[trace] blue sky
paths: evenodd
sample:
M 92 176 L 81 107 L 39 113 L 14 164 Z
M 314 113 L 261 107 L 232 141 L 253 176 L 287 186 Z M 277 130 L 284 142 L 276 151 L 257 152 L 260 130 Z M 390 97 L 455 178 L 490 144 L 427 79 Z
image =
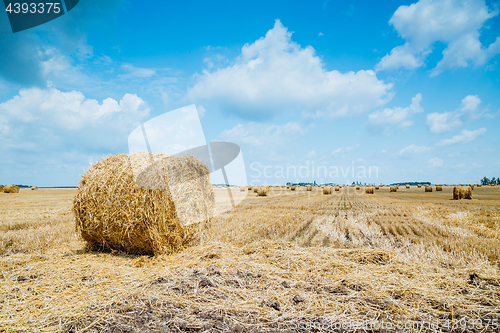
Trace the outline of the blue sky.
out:
M 410 181 L 429 181 L 435 183 L 476 183 L 484 176 L 500 176 L 500 66 L 500 6 L 498 2 L 437 0 L 372 2 L 368 1 L 285 1 L 240 3 L 232 1 L 150 1 L 145 8 L 144 2 L 82 0 L 71 12 L 39 27 L 13 34 L 5 12 L 0 13 L 0 184 L 12 183 L 45 186 L 75 185 L 86 168 L 105 155 L 128 152 L 127 137 L 138 125 L 166 112 L 192 104 L 197 106 L 207 141 L 226 141 L 240 144 L 249 181 L 256 185 L 303 181 L 387 183 Z

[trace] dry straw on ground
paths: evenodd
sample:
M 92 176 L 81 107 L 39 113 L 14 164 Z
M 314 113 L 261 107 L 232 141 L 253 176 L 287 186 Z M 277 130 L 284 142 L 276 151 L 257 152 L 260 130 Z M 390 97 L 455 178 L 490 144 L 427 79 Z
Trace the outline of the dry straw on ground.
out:
M 467 199 L 472 199 L 472 191 L 471 187 L 467 186 L 455 186 L 453 190 L 453 198 L 454 200 Z
M 121 154 L 107 157 L 88 169 L 80 182 L 73 204 L 73 209 L 76 219 L 76 228 L 90 249 L 115 250 L 139 254 L 168 254 L 178 251 L 191 237 L 188 231 L 190 225 L 209 219 L 213 215 L 214 205 L 214 193 L 209 180 L 209 168 L 192 156 L 169 156 L 162 154 L 150 154 L 142 152 L 130 156 Z
M 397 192 L 397 187 L 395 186 L 390 186 L 390 192 Z
M 433 192 L 433 190 L 432 186 L 426 186 L 425 188 L 425 192 Z
M 19 193 L 20 189 L 18 186 L 14 185 L 7 185 L 3 188 L 3 192 L 6 193 Z
M 366 187 L 365 189 L 365 193 L 370 194 L 374 194 L 374 188 L 372 187 Z
M 323 194 L 332 194 L 332 188 L 329 186 L 325 186 L 323 189 Z

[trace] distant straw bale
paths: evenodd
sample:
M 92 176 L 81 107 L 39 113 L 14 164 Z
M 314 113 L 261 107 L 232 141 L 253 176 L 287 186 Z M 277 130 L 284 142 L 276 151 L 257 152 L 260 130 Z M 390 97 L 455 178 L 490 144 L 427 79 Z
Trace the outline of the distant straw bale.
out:
M 256 193 L 258 193 L 259 187 L 258 186 L 254 186 L 253 188 L 253 192 Z
M 454 200 L 467 199 L 472 199 L 472 191 L 471 187 L 467 186 L 455 186 L 453 190 L 453 198 Z
M 4 187 L 1 185 L 0 186 L 0 193 L 4 193 L 3 192 Z
M 306 185 L 306 190 L 308 191 L 312 191 L 312 186 L 308 185 L 307 187 Z
M 335 188 L 335 191 L 340 191 L 340 189 L 337 185 Z
M 433 192 L 433 190 L 432 186 L 425 186 L 425 192 Z
M 443 191 L 442 186 L 440 186 L 436 185 L 436 191 L 442 191 L 442 189 Z
M 3 188 L 3 192 L 6 193 L 19 193 L 20 189 L 18 186 L 14 185 L 7 185 Z
M 356 190 L 360 190 L 360 186 L 356 186 Z
M 366 187 L 365 189 L 365 193 L 368 194 L 374 194 L 374 187 Z
M 332 194 L 332 188 L 328 186 L 325 186 L 323 189 L 323 194 Z
M 291 191 L 295 191 L 296 190 L 296 186 L 291 186 Z
M 248 186 L 248 190 L 252 190 L 254 188 L 252 186 Z
M 476 186 L 479 188 L 480 187 L 482 187 L 482 184 L 477 184 Z
M 397 187 L 395 186 L 390 186 L 390 192 L 397 192 Z
M 32 189 L 30 190 L 36 190 L 40 189 L 36 186 L 34 186 L 30 188 Z
M 491 186 L 495 186 L 495 184 L 488 184 Z
M 420 184 L 418 184 L 417 187 L 420 188 L 423 186 Z
M 129 156 L 121 154 L 106 157 L 88 169 L 81 180 L 73 204 L 73 209 L 76 221 L 76 229 L 87 244 L 88 248 L 94 250 L 114 250 L 137 254 L 169 254 L 180 250 L 192 237 L 195 223 L 205 221 L 213 216 L 215 194 L 210 182 L 208 166 L 191 156 L 170 156 L 163 154 L 150 154 L 141 152 Z
M 380 187 L 377 185 L 376 187 L 375 185 L 375 190 L 379 190 Z
M 406 189 L 410 189 L 410 185 L 408 184 L 405 185 Z

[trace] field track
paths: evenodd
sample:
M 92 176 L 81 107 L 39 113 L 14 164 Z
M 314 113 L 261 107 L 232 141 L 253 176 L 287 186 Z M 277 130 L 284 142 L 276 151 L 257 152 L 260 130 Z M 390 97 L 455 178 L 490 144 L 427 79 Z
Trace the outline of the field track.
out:
M 71 205 L 75 190 L 43 189 L 36 191 L 23 190 L 17 195 L 0 194 L 0 331 L 110 331 L 159 331 L 221 332 L 286 330 L 309 332 L 314 326 L 321 331 L 339 331 L 338 326 L 344 324 L 345 331 L 358 331 L 386 323 L 413 323 L 414 331 L 433 331 L 426 323 L 438 323 L 444 331 L 451 331 L 453 322 L 459 330 L 461 319 L 483 332 L 495 331 L 489 323 L 500 318 L 500 187 L 474 188 L 474 200 L 451 201 L 451 187 L 444 187 L 443 192 L 424 193 L 424 188 L 399 189 L 396 194 L 383 187 L 370 196 L 350 187 L 326 196 L 318 188 L 309 193 L 302 188 L 295 193 L 272 191 L 270 197 L 257 197 L 252 194 L 232 211 L 220 215 L 198 228 L 198 238 L 191 246 L 175 255 L 152 257 L 110 253 L 84 252 L 84 245 L 75 233 Z M 356 328 L 351 323 L 359 319 L 364 326 Z M 383 331 L 398 331 L 388 327 Z

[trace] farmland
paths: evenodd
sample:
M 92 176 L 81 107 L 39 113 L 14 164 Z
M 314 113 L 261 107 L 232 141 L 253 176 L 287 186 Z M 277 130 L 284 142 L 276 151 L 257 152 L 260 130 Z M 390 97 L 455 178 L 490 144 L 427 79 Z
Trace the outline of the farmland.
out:
M 7 331 L 173 331 L 203 332 L 288 330 L 308 332 L 313 326 L 323 331 L 338 331 L 342 324 L 346 331 L 363 330 L 351 323 L 357 321 L 377 331 L 385 322 L 387 331 L 396 330 L 396 325 L 412 323 L 415 331 L 432 331 L 430 324 L 439 325 L 445 331 L 463 328 L 464 323 L 480 331 L 495 331 L 495 324 L 500 318 L 500 186 L 475 188 L 472 200 L 451 200 L 453 187 L 444 186 L 442 192 L 425 193 L 423 188 L 412 187 L 392 193 L 384 186 L 372 195 L 363 194 L 363 189 L 345 188 L 326 196 L 319 187 L 307 192 L 303 186 L 295 191 L 270 190 L 270 196 L 258 197 L 253 192 L 237 207 L 198 227 L 197 236 L 187 248 L 171 256 L 134 256 L 121 253 L 87 252 L 83 243 L 75 232 L 72 203 L 76 190 L 66 189 L 21 190 L 19 194 L 0 194 L 0 327 Z

